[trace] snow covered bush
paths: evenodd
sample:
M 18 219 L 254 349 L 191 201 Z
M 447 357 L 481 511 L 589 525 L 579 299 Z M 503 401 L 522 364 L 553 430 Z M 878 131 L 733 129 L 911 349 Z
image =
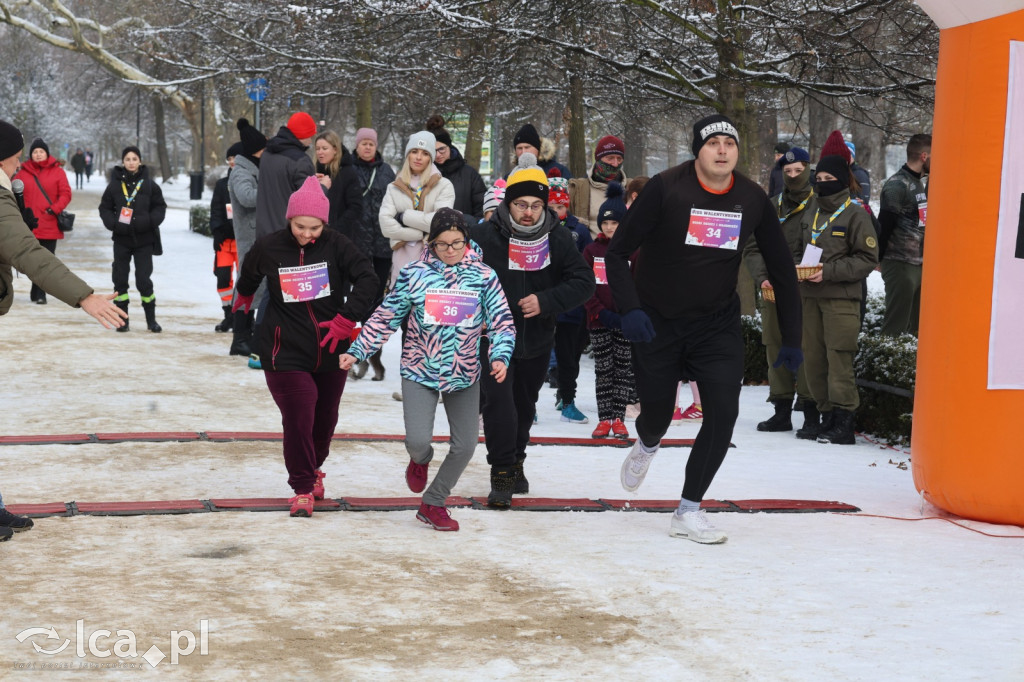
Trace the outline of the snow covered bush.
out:
M 212 237 L 212 233 L 210 227 L 210 222 L 209 207 L 198 204 L 193 204 L 190 209 L 189 218 L 189 230 L 203 235 Z
M 873 434 L 892 443 L 910 444 L 913 409 L 913 395 L 916 379 L 917 340 L 913 335 L 905 334 L 894 338 L 867 331 L 867 320 L 865 330 L 859 337 L 859 351 L 854 364 L 861 400 L 861 404 L 857 414 L 858 430 Z
M 752 316 L 741 316 L 741 323 L 745 346 L 744 367 L 744 385 L 760 385 L 767 382 L 767 373 L 766 350 L 761 340 L 762 334 L 762 326 L 760 312 L 758 311 Z

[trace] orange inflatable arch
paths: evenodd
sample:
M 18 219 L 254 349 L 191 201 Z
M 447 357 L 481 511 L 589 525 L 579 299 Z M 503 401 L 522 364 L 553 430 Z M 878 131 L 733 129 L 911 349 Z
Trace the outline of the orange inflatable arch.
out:
M 917 0 L 941 29 L 923 276 L 916 389 L 912 441 L 912 467 L 915 486 L 928 502 L 959 516 L 997 523 L 1024 525 L 1024 0 L 995 0 L 969 3 L 958 0 Z

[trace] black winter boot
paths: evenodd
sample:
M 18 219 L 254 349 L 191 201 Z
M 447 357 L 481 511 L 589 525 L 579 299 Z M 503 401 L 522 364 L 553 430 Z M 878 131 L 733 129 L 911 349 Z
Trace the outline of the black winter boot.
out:
M 818 435 L 817 440 L 820 443 L 840 444 L 849 445 L 855 444 L 855 434 L 854 427 L 855 413 L 840 408 L 836 408 L 833 412 L 832 422 L 830 428 L 824 430 Z
M 492 489 L 488 496 L 488 506 L 498 509 L 508 509 L 511 505 L 512 497 L 516 479 L 516 475 L 514 467 L 493 467 L 491 473 L 491 485 Z
M 127 314 L 128 313 L 129 301 L 127 300 L 115 300 L 114 303 L 115 305 Z M 125 317 L 123 326 L 117 328 L 116 331 L 121 332 L 129 332 L 129 319 Z
M 803 409 L 804 421 L 803 426 L 795 432 L 797 438 L 809 440 L 815 440 L 821 431 L 821 416 L 814 402 L 804 402 Z
M 34 526 L 34 522 L 29 518 L 16 515 L 10 512 L 5 508 L 0 508 L 0 528 L 8 528 L 15 532 L 21 532 L 29 530 Z
M 248 314 L 241 310 L 234 311 L 233 330 L 233 338 L 228 355 L 248 357 L 251 353 L 251 347 L 249 342 L 250 332 L 248 322 Z
M 226 306 L 221 306 L 224 314 L 224 319 L 214 327 L 216 332 L 225 333 L 231 331 L 233 326 L 233 316 L 230 305 Z
M 149 302 L 143 301 L 142 305 L 144 310 L 148 330 L 153 333 L 158 333 L 162 332 L 162 327 L 156 322 L 155 313 L 155 300 L 150 300 Z
M 774 400 L 775 414 L 768 419 L 757 424 L 757 430 L 765 432 L 775 432 L 790 431 L 793 429 L 791 420 L 792 408 L 791 400 Z
M 529 494 L 529 482 L 524 473 L 524 459 L 518 459 L 514 467 L 515 476 L 516 476 L 513 488 L 513 494 Z

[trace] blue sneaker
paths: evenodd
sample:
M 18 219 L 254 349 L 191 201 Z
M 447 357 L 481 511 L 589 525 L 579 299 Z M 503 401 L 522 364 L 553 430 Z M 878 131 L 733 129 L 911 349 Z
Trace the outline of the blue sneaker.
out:
M 589 422 L 589 419 L 578 410 L 573 401 L 564 406 L 561 413 L 561 421 L 574 423 L 585 424 Z
M 250 354 L 248 361 L 248 367 L 251 369 L 255 369 L 259 370 L 262 369 L 261 360 L 257 354 Z

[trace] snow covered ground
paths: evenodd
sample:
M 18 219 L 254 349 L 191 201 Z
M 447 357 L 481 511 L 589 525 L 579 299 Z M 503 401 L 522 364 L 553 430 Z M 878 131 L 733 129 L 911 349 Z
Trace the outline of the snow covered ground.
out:
M 667 536 L 669 515 L 642 512 L 546 513 L 455 510 L 460 533 L 434 533 L 407 511 L 318 513 L 308 521 L 273 512 L 47 518 L 0 547 L 0 679 L 37 679 L 43 666 L 65 666 L 46 677 L 66 677 L 115 665 L 187 678 L 498 679 L 873 680 L 1024 680 L 1024 601 L 1021 541 L 972 532 L 1021 537 L 1022 529 L 948 520 L 915 493 L 905 453 L 861 441 L 855 446 L 824 446 L 754 429 L 770 412 L 766 387 L 744 388 L 734 445 L 708 497 L 836 500 L 859 506 L 864 514 L 717 514 L 711 519 L 730 534 L 724 546 L 702 546 Z M 132 290 L 133 331 L 117 335 L 52 299 L 47 307 L 29 304 L 27 280 L 18 278 L 16 307 L 0 321 L 0 431 L 2 435 L 158 431 L 280 431 L 280 421 L 261 374 L 227 353 L 229 336 L 212 332 L 220 316 L 210 239 L 188 232 L 186 180 L 163 186 L 171 206 L 154 275 L 162 335 L 144 331 L 137 291 Z M 6 504 L 290 496 L 278 442 L 0 445 L 0 487 Z M 676 447 L 660 452 L 639 495 L 624 494 L 617 481 L 624 450 L 616 447 L 531 447 L 527 464 L 532 496 L 676 499 L 688 450 Z M 400 443 L 338 444 L 326 466 L 328 497 L 409 496 L 402 477 L 407 456 Z M 385 348 L 386 381 L 350 381 L 342 405 L 338 432 L 402 433 L 402 407 L 389 396 L 399 388 L 397 337 Z M 76 226 L 57 254 L 99 290 L 109 290 L 110 241 L 95 212 L 102 186 L 96 181 L 75 196 Z M 552 391 L 544 389 L 535 435 L 588 436 L 593 426 L 560 423 Z M 489 472 L 480 448 L 454 494 L 486 495 Z M 153 645 L 169 657 L 174 643 L 187 650 L 187 630 L 199 637 L 206 621 L 206 648 L 152 665 L 140 657 Z M 595 417 L 592 362 L 584 360 L 578 406 Z M 675 438 L 694 437 L 696 425 L 673 427 Z M 136 657 L 127 656 L 128 630 L 137 641 Z M 447 429 L 440 409 L 437 433 Z

